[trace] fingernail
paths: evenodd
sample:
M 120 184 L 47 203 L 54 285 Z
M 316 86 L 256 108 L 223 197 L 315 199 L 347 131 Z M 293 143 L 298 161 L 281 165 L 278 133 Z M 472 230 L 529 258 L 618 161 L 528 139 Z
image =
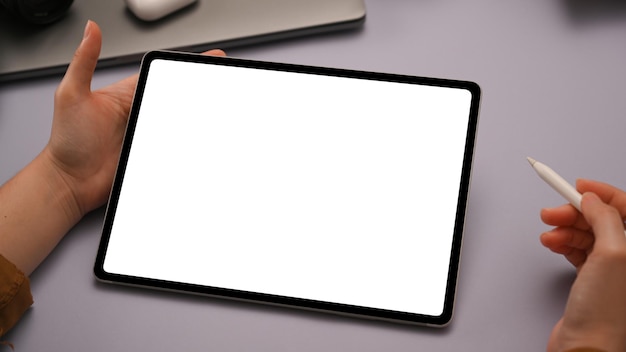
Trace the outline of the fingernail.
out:
M 87 38 L 88 38 L 89 35 L 91 30 L 91 20 L 88 20 L 85 27 L 83 36 L 83 40 Z

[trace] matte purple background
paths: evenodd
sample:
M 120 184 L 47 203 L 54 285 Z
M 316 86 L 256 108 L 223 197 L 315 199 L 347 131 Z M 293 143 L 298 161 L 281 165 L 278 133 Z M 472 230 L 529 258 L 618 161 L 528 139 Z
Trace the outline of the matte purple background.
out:
M 564 201 L 536 176 L 524 158 L 531 156 L 550 165 L 571 182 L 577 177 L 597 178 L 626 189 L 625 134 L 626 124 L 626 5 L 620 0 L 470 1 L 368 0 L 364 30 L 285 41 L 228 51 L 235 57 L 477 81 L 484 89 L 455 316 L 451 326 L 443 330 L 389 324 L 259 305 L 97 284 L 92 272 L 104 211 L 95 211 L 78 224 L 31 277 L 35 304 L 6 339 L 14 343 L 18 351 L 173 351 L 360 351 L 535 351 L 544 350 L 552 326 L 560 317 L 574 272 L 564 260 L 542 248 L 537 236 L 547 228 L 537 218 L 540 207 L 560 204 Z M 0 85 L 0 183 L 8 179 L 37 154 L 47 141 L 51 122 L 54 91 L 61 77 L 48 77 Z M 97 71 L 93 87 L 103 86 L 136 72 L 137 65 Z

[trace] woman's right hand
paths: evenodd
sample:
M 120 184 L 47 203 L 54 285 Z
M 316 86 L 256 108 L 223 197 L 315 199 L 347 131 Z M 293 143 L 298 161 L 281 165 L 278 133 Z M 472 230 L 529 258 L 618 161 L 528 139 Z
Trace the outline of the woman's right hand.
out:
M 590 180 L 579 180 L 576 187 L 583 195 L 581 206 L 582 214 L 570 205 L 541 210 L 541 218 L 547 224 L 556 228 L 541 235 L 541 243 L 554 252 L 564 255 L 577 269 L 577 277 L 572 287 L 562 319 L 558 322 L 552 332 L 548 346 L 548 351 L 562 351 L 580 347 L 591 347 L 607 351 L 626 351 L 626 238 L 623 220 L 626 216 L 626 193 L 610 185 Z

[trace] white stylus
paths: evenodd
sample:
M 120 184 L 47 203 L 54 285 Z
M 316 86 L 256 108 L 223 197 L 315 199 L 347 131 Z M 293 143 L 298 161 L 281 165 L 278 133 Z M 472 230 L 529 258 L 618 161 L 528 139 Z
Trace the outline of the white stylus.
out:
M 577 210 L 581 211 L 581 203 L 582 195 L 571 185 L 553 170 L 549 167 L 542 163 L 537 161 L 533 158 L 527 157 L 527 159 L 539 176 L 555 190 L 574 206 Z
M 574 206 L 579 211 L 581 211 L 581 203 L 582 195 L 571 185 L 553 170 L 549 167 L 542 163 L 537 161 L 533 158 L 527 157 L 528 161 L 540 177 Z M 626 228 L 624 232 L 626 236 Z

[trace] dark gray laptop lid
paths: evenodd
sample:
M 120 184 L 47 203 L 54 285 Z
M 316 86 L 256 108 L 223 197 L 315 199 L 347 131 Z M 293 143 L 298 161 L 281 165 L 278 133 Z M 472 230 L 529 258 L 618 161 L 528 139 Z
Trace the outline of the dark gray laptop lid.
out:
M 199 0 L 189 7 L 156 22 L 144 22 L 136 18 L 127 8 L 123 0 L 108 1 L 94 0 L 75 0 L 68 14 L 60 21 L 51 25 L 39 27 L 23 24 L 9 17 L 5 11 L 0 11 L 0 81 L 5 81 L 64 71 L 81 39 L 84 27 L 88 19 L 96 21 L 101 27 L 104 39 L 99 67 L 138 61 L 145 52 L 157 49 L 174 49 L 198 52 L 212 48 L 224 48 L 335 30 L 358 28 L 366 18 L 364 0 Z

